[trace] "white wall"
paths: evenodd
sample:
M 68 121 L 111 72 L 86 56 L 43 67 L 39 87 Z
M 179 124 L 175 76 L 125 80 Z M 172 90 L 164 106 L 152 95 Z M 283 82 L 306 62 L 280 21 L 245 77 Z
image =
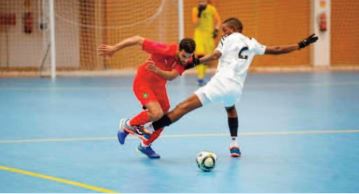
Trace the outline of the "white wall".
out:
M 37 66 L 40 59 L 42 47 L 42 39 L 43 35 L 39 30 L 34 28 L 33 33 L 29 34 L 25 34 L 23 31 L 23 27 L 22 16 L 25 11 L 24 4 L 24 0 L 17 0 L 7 1 L 1 0 L 0 12 L 5 13 L 16 13 L 16 26 L 10 26 L 7 30 L 2 29 L 0 33 L 1 52 L 0 64 L 2 67 L 8 65 L 13 67 L 26 66 Z M 34 13 L 35 18 L 37 18 L 37 11 L 33 11 L 37 9 L 37 4 L 31 6 L 30 11 Z M 6 30 L 8 35 L 8 49 L 6 43 Z M 9 57 L 10 58 L 6 59 L 6 53 L 9 52 Z M 9 64 L 6 64 L 8 60 Z
M 7 48 L 6 44 L 6 29 L 0 29 L 0 66 L 4 67 L 8 65 L 11 67 L 39 67 L 42 60 L 45 54 L 46 46 L 48 38 L 48 30 L 39 30 L 39 17 L 40 9 L 39 0 L 35 1 L 31 0 L 30 10 L 33 14 L 34 19 L 33 30 L 31 34 L 26 34 L 23 30 L 22 14 L 27 11 L 24 6 L 24 0 L 0 0 L 0 13 L 16 13 L 16 25 L 8 28 L 8 32 L 9 44 Z M 80 43 L 79 36 L 79 26 L 62 20 L 58 18 L 64 15 L 73 20 L 73 23 L 78 23 L 78 3 L 66 3 L 67 1 L 55 1 L 56 3 L 55 7 L 57 14 L 56 24 L 57 58 L 57 63 L 58 67 L 79 67 L 80 63 L 79 48 Z M 9 51 L 9 58 L 7 59 L 7 53 Z M 50 60 L 46 60 L 47 66 Z

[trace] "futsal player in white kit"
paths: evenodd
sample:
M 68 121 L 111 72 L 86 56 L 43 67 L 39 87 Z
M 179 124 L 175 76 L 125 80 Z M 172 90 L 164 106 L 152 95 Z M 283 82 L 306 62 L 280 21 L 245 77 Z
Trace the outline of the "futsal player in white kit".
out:
M 169 112 L 160 119 L 152 123 L 147 129 L 152 130 L 160 129 L 176 121 L 186 114 L 193 110 L 211 103 L 222 103 L 226 110 L 228 118 L 228 124 L 231 136 L 230 153 L 232 157 L 239 157 L 241 154 L 239 146 L 236 139 L 238 134 L 238 117 L 235 105 L 239 100 L 241 96 L 243 87 L 249 67 L 255 55 L 274 54 L 282 54 L 289 53 L 293 51 L 301 49 L 317 41 L 318 37 L 314 34 L 296 44 L 277 46 L 265 46 L 259 43 L 256 39 L 247 37 L 241 33 L 243 29 L 242 23 L 236 18 L 229 18 L 222 23 L 223 37 L 215 50 L 212 54 L 200 58 L 200 63 L 205 63 L 212 60 L 219 60 L 216 73 L 206 85 L 200 88 L 191 96 L 177 105 L 173 110 Z

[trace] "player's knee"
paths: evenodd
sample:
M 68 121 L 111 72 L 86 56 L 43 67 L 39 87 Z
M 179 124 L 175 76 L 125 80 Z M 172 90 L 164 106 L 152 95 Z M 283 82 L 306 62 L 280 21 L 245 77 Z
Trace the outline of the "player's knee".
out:
M 151 120 L 154 121 L 158 120 L 164 115 L 163 111 L 159 109 L 160 110 L 155 110 L 149 113 Z
M 228 117 L 237 117 L 238 116 L 237 113 L 235 106 L 231 106 L 233 107 L 226 107 L 226 109 Z
M 228 111 L 227 113 L 228 117 L 238 117 L 237 112 L 235 111 Z

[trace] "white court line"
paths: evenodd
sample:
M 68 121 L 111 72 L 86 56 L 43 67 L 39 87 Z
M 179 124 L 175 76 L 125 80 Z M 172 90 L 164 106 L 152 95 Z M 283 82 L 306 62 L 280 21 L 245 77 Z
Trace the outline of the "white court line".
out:
M 268 131 L 246 132 L 239 132 L 239 136 L 275 136 L 298 135 L 315 135 L 338 134 L 354 134 L 359 133 L 359 129 L 354 130 L 314 130 L 292 131 Z M 68 142 L 91 141 L 110 141 L 116 140 L 116 137 L 79 137 L 77 138 L 43 138 L 27 139 L 5 140 L 0 140 L 0 144 L 12 144 L 33 143 L 37 143 L 60 142 Z M 228 133 L 192 133 L 190 134 L 170 134 L 161 136 L 161 138 L 182 138 L 203 137 L 215 137 L 228 136 Z M 130 139 L 138 139 L 131 136 Z
M 253 84 L 247 84 L 249 88 L 250 87 L 261 87 L 265 88 L 270 87 L 285 87 L 289 86 L 289 87 L 308 86 L 318 87 L 333 86 L 358 86 L 359 84 L 359 82 L 355 81 L 351 81 L 347 82 L 332 82 L 328 83 L 324 82 L 315 83 L 311 82 L 305 82 L 287 83 L 271 83 Z
M 121 85 L 117 86 L 94 86 L 72 87 L 68 87 L 64 86 L 52 87 L 51 86 L 47 87 L 34 87 L 18 86 L 14 86 L 12 87 L 7 85 L 5 86 L 0 85 L 0 89 L 8 90 L 23 91 L 50 91 L 48 90 L 55 91 L 67 91 L 94 90 L 98 90 L 115 89 L 128 88 L 128 86 Z M 246 87 L 253 88 L 251 87 L 258 88 L 256 87 L 262 88 L 283 87 L 290 86 L 288 87 L 309 86 L 319 87 L 330 86 L 359 86 L 359 82 L 355 81 L 349 81 L 347 82 L 323 83 L 302 82 L 294 83 L 273 83 L 251 84 L 247 84 Z

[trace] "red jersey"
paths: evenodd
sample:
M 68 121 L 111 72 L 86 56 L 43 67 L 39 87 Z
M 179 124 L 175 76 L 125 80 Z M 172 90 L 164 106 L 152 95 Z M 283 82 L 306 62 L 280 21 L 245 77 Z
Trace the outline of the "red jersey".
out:
M 184 66 L 181 65 L 179 60 L 177 56 L 178 46 L 177 44 L 167 44 L 159 43 L 145 38 L 143 45 L 143 50 L 150 54 L 149 58 L 141 65 L 139 67 L 137 71 L 136 80 L 144 84 L 159 85 L 164 86 L 167 82 L 167 80 L 146 68 L 147 64 L 153 63 L 159 68 L 166 71 L 170 71 L 174 68 L 181 76 L 184 71 Z

